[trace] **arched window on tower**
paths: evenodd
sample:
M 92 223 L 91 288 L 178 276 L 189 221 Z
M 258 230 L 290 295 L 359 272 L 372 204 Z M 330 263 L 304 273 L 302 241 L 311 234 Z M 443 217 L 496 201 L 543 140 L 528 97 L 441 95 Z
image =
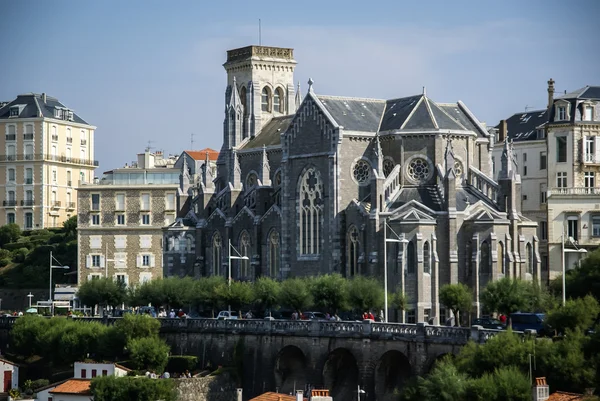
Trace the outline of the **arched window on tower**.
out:
M 423 259 L 424 273 L 426 273 L 430 274 L 431 272 L 431 258 L 430 247 L 429 242 L 426 241 L 423 246 Z
M 480 249 L 480 273 L 483 274 L 489 274 L 490 272 L 490 252 L 489 245 L 486 240 L 482 242 Z
M 284 109 L 283 92 L 281 88 L 277 88 L 274 93 L 273 102 L 273 109 L 275 112 L 282 113 L 284 112 Z
M 504 251 L 504 246 L 502 242 L 498 242 L 497 252 L 498 264 L 498 273 L 503 274 L 505 274 L 505 269 L 504 264 L 505 260 Z
M 318 255 L 320 252 L 321 230 L 323 211 L 323 185 L 320 174 L 315 168 L 309 168 L 302 176 L 300 180 L 299 191 L 299 245 L 301 255 Z
M 268 87 L 264 87 L 261 93 L 261 110 L 264 112 L 270 112 L 271 110 L 271 93 L 269 88 Z
M 212 239 L 212 252 L 213 270 L 213 274 L 218 276 L 221 275 L 222 260 L 221 255 L 222 257 L 222 241 L 221 236 L 219 232 L 215 232 Z
M 249 261 L 250 253 L 250 236 L 247 231 L 243 231 L 240 236 L 239 245 L 239 250 L 242 257 L 246 257 L 249 259 L 240 259 L 239 262 L 240 269 L 239 270 L 240 278 L 246 278 L 249 276 L 249 272 L 250 260 Z
M 280 266 L 280 236 L 278 230 L 272 230 L 269 236 L 269 274 L 271 278 L 276 278 L 279 276 Z
M 412 241 L 407 244 L 407 273 L 410 274 L 415 274 L 416 272 L 416 268 L 417 260 L 415 252 L 415 247 Z
M 347 259 L 348 263 L 347 274 L 350 278 L 351 277 L 358 273 L 357 265 L 359 256 L 359 250 L 360 246 L 358 229 L 352 225 L 348 231 L 347 238 Z
M 247 102 L 247 92 L 245 87 L 243 85 L 240 90 L 240 97 L 241 103 L 243 107 L 243 115 L 246 116 L 248 115 Z
M 526 273 L 533 274 L 533 256 L 532 247 L 530 243 L 529 242 L 526 246 Z

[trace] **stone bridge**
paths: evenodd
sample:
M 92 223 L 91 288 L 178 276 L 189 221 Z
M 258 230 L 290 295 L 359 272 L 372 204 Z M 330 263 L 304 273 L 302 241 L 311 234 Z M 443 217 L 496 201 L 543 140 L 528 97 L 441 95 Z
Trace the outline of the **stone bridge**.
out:
M 475 326 L 470 328 L 431 326 L 424 323 L 412 324 L 366 322 L 340 322 L 264 320 L 166 319 L 159 319 L 161 323 L 161 335 L 169 344 L 174 355 L 197 355 L 202 367 L 233 366 L 242 374 L 242 384 L 245 396 L 253 396 L 268 391 L 292 392 L 296 389 L 328 388 L 335 401 L 357 401 L 357 384 L 368 393 L 361 400 L 391 401 L 396 399 L 406 380 L 413 376 L 427 373 L 436 361 L 446 355 L 455 354 L 470 340 L 481 343 L 498 334 L 498 330 L 490 330 Z M 2 347 L 6 347 L 9 332 L 16 318 L 0 318 L 0 339 Z M 119 319 L 82 318 L 81 321 L 96 321 L 112 324 Z

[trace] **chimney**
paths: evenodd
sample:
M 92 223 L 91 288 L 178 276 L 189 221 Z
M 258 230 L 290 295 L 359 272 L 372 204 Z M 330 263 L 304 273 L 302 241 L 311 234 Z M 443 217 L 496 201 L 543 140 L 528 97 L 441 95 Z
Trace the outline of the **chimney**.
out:
M 546 382 L 546 377 L 537 377 L 535 381 L 533 389 L 533 401 L 545 401 L 549 399 L 549 387 Z
M 304 401 L 303 395 L 303 391 L 301 390 L 297 390 L 296 393 L 296 401 Z
M 555 82 L 552 78 L 547 82 L 548 86 L 548 90 L 547 88 L 548 94 L 548 106 L 546 107 L 550 108 L 553 104 L 555 88 L 554 85 Z
M 243 389 L 241 388 L 237 388 L 237 401 L 242 401 Z
M 504 142 L 506 138 L 507 134 L 507 125 L 506 120 L 501 120 L 499 125 L 498 138 L 498 142 Z
M 42 93 L 42 99 L 44 104 L 46 104 L 47 100 L 47 98 L 46 93 Z

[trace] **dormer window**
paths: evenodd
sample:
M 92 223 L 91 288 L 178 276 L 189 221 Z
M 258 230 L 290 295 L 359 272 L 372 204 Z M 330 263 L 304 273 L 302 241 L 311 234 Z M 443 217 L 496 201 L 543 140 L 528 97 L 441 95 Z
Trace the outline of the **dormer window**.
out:
M 19 107 L 17 106 L 12 106 L 14 107 L 10 107 L 9 116 L 10 117 L 18 117 L 19 115 Z
M 557 120 L 559 121 L 563 121 L 567 119 L 566 116 L 566 107 L 564 106 L 559 106 L 557 110 Z
M 57 108 L 55 108 L 54 113 L 54 117 L 58 119 L 62 119 L 62 110 Z
M 593 106 L 589 105 L 584 105 L 584 109 L 583 118 L 584 121 L 592 121 L 593 119 Z

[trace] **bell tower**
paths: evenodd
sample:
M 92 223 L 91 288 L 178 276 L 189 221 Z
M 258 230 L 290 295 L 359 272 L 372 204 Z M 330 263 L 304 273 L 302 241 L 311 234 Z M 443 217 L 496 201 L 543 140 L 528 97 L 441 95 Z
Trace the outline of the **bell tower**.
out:
M 260 46 L 249 46 L 227 51 L 227 60 L 223 65 L 227 73 L 226 103 L 231 97 L 235 85 L 242 107 L 242 114 L 240 131 L 241 141 L 259 134 L 261 129 L 271 118 L 296 113 L 296 101 L 293 78 L 294 69 L 297 64 L 293 57 L 293 49 L 287 48 Z M 229 141 L 225 141 L 230 149 L 238 144 L 234 144 Z M 226 114 L 225 126 L 229 126 L 227 119 L 232 117 Z M 223 135 L 228 136 L 227 131 Z

